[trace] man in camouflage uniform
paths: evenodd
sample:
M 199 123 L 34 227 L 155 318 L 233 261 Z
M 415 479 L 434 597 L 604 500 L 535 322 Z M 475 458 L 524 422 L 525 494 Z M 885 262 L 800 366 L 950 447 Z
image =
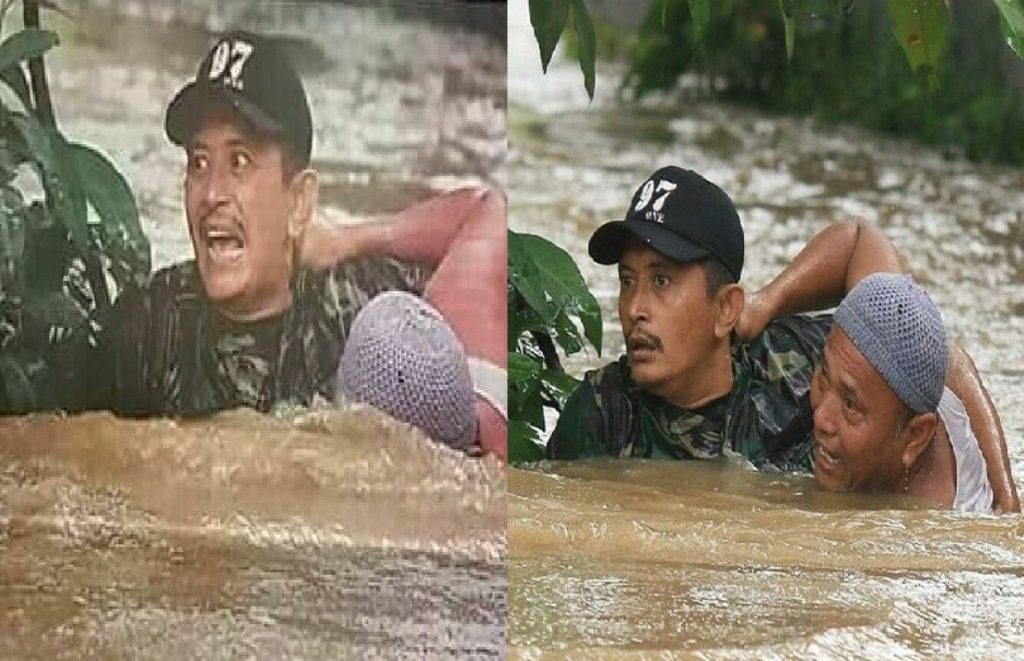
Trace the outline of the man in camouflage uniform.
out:
M 628 353 L 616 362 L 586 374 L 580 387 L 568 399 L 546 449 L 551 459 L 575 459 L 589 456 L 711 458 L 729 451 L 739 453 L 759 468 L 810 472 L 815 445 L 809 391 L 833 322 L 831 314 L 795 314 L 833 306 L 861 279 L 871 272 L 904 270 L 894 248 L 877 229 L 866 223 L 838 223 L 821 232 L 771 284 L 747 298 L 739 284 L 744 255 L 743 231 L 733 203 L 722 190 L 692 171 L 668 166 L 657 171 L 635 192 L 624 220 L 608 222 L 596 231 L 588 244 L 591 257 L 601 264 L 619 264 L 619 314 Z M 976 430 L 1000 510 L 1019 511 L 999 419 L 968 357 L 957 347 L 947 385 L 962 399 Z
M 312 141 L 311 114 L 301 81 L 275 43 L 257 35 L 239 31 L 223 34 L 200 64 L 196 78 L 179 91 L 167 110 L 165 129 L 171 141 L 186 148 L 185 207 L 195 259 L 159 271 L 146 288 L 124 290 L 106 321 L 91 369 L 95 382 L 88 397 L 90 408 L 108 408 L 127 415 L 197 415 L 245 405 L 264 412 L 281 402 L 305 405 L 333 397 L 335 373 L 351 323 L 363 304 L 383 290 L 403 290 L 422 295 L 432 272 L 485 196 L 481 191 L 459 191 L 427 203 L 419 214 L 414 206 L 395 222 L 310 235 L 318 187 L 317 173 L 309 167 Z
M 589 244 L 590 255 L 601 264 L 619 263 L 620 287 L 619 314 L 627 344 L 627 355 L 601 369 L 587 373 L 579 389 L 569 398 L 547 447 L 548 458 L 566 459 L 604 455 L 642 457 L 707 458 L 720 456 L 726 448 L 743 454 L 758 466 L 809 470 L 813 440 L 804 398 L 831 324 L 829 315 L 787 317 L 773 324 L 755 342 L 730 344 L 731 333 L 743 310 L 743 291 L 737 283 L 742 269 L 744 245 L 741 224 L 732 202 L 723 191 L 694 172 L 670 166 L 656 171 L 634 195 L 624 221 L 609 222 L 596 231 Z

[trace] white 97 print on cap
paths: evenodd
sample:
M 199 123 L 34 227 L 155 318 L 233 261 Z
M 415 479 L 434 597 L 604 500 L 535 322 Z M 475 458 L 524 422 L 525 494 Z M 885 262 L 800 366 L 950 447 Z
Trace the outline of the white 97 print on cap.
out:
M 633 211 L 639 211 L 650 204 L 651 208 L 645 214 L 645 219 L 656 222 L 663 222 L 663 215 L 661 210 L 669 194 L 677 188 L 677 183 L 666 180 L 657 180 L 657 185 L 654 179 L 650 179 L 644 184 L 637 202 L 634 206 Z M 661 194 L 656 197 L 652 200 L 656 192 Z
M 251 43 L 240 40 L 225 40 L 218 45 L 212 57 L 209 75 L 210 80 L 222 79 L 225 84 L 240 91 L 244 91 L 244 82 L 241 77 L 246 63 L 255 48 Z

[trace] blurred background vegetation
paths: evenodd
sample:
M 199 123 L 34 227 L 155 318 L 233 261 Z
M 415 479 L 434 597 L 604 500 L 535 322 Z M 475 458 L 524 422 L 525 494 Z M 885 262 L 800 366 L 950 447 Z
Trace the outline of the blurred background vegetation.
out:
M 715 98 L 779 113 L 811 116 L 824 123 L 851 123 L 938 147 L 951 155 L 964 155 L 973 160 L 1015 164 L 1024 163 L 1024 63 L 1013 52 L 1024 16 L 1022 0 L 856 0 L 766 0 L 654 0 L 626 5 L 605 0 L 572 3 L 578 14 L 586 4 L 594 30 L 598 58 L 622 60 L 627 68 L 617 93 L 627 101 L 670 90 L 682 99 Z M 939 7 L 938 21 L 900 39 L 893 16 L 902 7 L 912 20 Z M 937 52 L 933 65 L 911 70 L 908 48 L 919 47 Z M 577 58 L 583 41 L 576 30 L 566 30 L 568 56 Z M 792 42 L 792 57 L 787 57 L 787 28 Z M 577 19 L 570 11 L 569 24 Z

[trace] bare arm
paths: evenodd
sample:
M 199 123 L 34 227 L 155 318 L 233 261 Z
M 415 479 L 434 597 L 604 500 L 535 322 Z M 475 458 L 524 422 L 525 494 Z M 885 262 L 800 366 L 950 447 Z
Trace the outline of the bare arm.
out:
M 996 510 L 1001 513 L 1020 512 L 1020 503 L 1017 491 L 1011 475 L 1008 453 L 999 416 L 991 399 L 970 356 L 958 345 L 952 344 L 950 348 L 950 362 L 947 378 L 947 385 L 963 402 L 986 464 L 986 471 L 994 493 Z
M 795 258 L 777 277 L 762 289 L 749 295 L 736 331 L 742 339 L 750 340 L 760 334 L 771 320 L 785 315 L 823 309 L 837 305 L 844 295 L 868 274 L 876 272 L 906 272 L 901 259 L 891 243 L 876 226 L 864 220 L 857 219 L 832 224 L 813 237 Z
M 834 223 L 815 236 L 784 270 L 764 288 L 750 295 L 736 332 L 745 339 L 756 337 L 772 319 L 785 315 L 835 306 L 860 280 L 874 272 L 906 272 L 905 268 L 895 248 L 876 226 L 862 220 Z M 958 346 L 952 344 L 946 385 L 963 401 L 984 458 L 998 511 L 1020 512 L 1020 501 L 1011 477 L 1005 438 L 998 414 L 970 357 Z
M 345 260 L 376 255 L 386 255 L 406 261 L 424 263 L 433 268 L 440 264 L 474 217 L 478 206 L 492 192 L 484 188 L 465 188 L 441 194 L 412 206 L 390 217 L 355 225 L 330 226 L 314 222 L 305 230 L 299 256 L 303 264 L 315 268 L 326 268 Z

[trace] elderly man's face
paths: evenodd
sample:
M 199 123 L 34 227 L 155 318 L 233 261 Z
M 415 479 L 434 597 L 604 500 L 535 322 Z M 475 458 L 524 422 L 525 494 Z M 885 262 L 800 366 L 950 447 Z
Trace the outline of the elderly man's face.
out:
M 818 484 L 828 490 L 840 491 L 857 490 L 896 490 L 901 483 L 904 470 L 902 457 L 906 439 L 905 407 L 882 377 L 864 357 L 842 330 L 834 326 L 826 343 L 823 362 L 814 374 L 811 390 L 811 404 L 814 411 L 814 430 L 815 436 L 814 471 Z
M 291 304 L 290 281 L 294 243 L 297 238 L 289 228 L 289 219 L 295 212 L 295 188 L 284 172 L 283 152 L 279 147 L 255 136 L 228 110 L 209 114 L 187 145 L 188 160 L 185 181 L 185 203 L 189 229 L 197 263 L 208 296 L 220 310 L 237 319 L 257 319 L 281 312 Z
M 632 379 L 645 390 L 664 397 L 669 397 L 688 381 L 699 378 L 715 343 L 715 306 L 707 297 L 704 270 L 700 264 L 676 262 L 662 255 L 640 241 L 630 238 L 619 262 L 619 315 L 626 344 Z

